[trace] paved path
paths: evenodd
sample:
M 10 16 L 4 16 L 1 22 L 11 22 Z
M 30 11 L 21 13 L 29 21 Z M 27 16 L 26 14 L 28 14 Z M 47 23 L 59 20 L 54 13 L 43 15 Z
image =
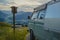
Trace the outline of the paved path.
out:
M 30 40 L 30 34 L 29 32 L 26 36 L 26 40 Z

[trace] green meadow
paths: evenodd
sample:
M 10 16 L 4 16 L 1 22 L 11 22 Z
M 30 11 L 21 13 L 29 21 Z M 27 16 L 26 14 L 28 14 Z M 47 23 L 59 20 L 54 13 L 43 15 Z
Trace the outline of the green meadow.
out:
M 0 21 L 0 40 L 25 40 L 25 37 L 28 32 L 27 31 L 28 28 L 26 27 L 16 28 L 15 33 L 15 34 L 14 36 L 13 29 L 10 24 L 6 23 L 1 23 Z

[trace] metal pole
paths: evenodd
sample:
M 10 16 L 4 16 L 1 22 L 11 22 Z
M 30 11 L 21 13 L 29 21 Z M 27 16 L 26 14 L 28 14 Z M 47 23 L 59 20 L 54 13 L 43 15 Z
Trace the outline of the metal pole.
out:
M 15 34 L 15 14 L 13 12 L 13 30 Z
M 14 40 L 15 40 L 15 13 L 13 13 L 13 30 Z
M 13 30 L 14 40 L 16 40 L 15 37 L 15 15 L 17 12 L 17 7 L 13 6 L 10 8 L 12 8 L 13 18 Z

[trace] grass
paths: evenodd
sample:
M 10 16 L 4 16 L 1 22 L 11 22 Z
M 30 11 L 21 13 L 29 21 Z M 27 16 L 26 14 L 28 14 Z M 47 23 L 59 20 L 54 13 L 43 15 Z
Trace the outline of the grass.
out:
M 5 23 L 1 23 L 0 21 L 0 40 L 25 40 L 25 37 L 28 32 L 27 31 L 28 28 L 26 27 L 16 28 L 15 32 L 15 36 L 14 37 L 13 28 L 11 28 L 11 25 Z

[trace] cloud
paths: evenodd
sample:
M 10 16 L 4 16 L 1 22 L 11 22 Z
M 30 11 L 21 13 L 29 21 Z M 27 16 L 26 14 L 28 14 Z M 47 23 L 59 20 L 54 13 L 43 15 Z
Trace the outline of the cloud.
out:
M 46 3 L 51 0 L 16 0 L 14 1 L 16 4 L 23 5 L 41 5 L 42 3 Z
M 5 10 L 10 10 L 10 7 L 13 5 L 18 6 L 20 8 L 17 10 L 22 10 L 26 11 L 30 10 L 28 11 L 32 10 L 30 11 L 34 10 L 32 9 L 40 5 L 42 5 L 42 4 L 47 2 L 51 0 L 0 0 L 1 1 L 0 4 L 0 9 Z
M 26 0 L 15 0 L 15 3 L 19 5 L 40 5 L 41 3 L 34 1 L 32 1 L 28 0 L 30 1 Z
M 0 6 L 0 10 L 11 10 L 9 6 L 4 5 L 3 6 L 1 2 Z

